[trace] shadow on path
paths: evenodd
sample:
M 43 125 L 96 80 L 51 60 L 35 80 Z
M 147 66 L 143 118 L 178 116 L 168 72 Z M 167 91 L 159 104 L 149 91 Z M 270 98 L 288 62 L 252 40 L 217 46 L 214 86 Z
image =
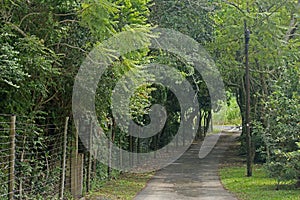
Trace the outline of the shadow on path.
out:
M 188 151 L 185 152 L 178 160 L 157 172 L 147 185 L 133 200 L 176 200 L 174 199 L 183 200 L 187 199 L 212 200 L 237 200 L 237 198 L 224 189 L 220 181 L 218 174 L 218 166 L 221 161 L 224 160 L 225 152 L 231 145 L 233 145 L 238 134 L 232 133 L 222 133 L 217 144 L 211 152 L 204 159 L 200 159 L 198 156 L 201 143 L 193 144 Z M 214 137 L 213 135 L 208 137 Z

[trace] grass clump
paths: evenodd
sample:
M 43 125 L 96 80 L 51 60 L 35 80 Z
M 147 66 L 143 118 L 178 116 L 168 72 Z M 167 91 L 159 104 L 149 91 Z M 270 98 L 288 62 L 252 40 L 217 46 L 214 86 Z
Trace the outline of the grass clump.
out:
M 116 179 L 108 180 L 104 181 L 100 181 L 97 183 L 93 183 L 97 185 L 92 192 L 86 196 L 86 199 L 91 200 L 105 199 L 114 200 L 132 200 L 138 192 L 142 190 L 146 185 L 146 184 L 151 177 L 152 177 L 154 173 L 150 172 L 151 173 L 134 174 L 130 173 L 126 173 L 122 174 Z
M 239 199 L 244 200 L 251 200 L 255 199 L 260 200 L 300 200 L 300 190 L 296 188 L 294 183 L 290 183 L 283 185 L 276 191 L 276 180 L 268 177 L 266 172 L 264 168 L 260 165 L 256 165 L 253 169 L 253 177 L 246 177 L 246 166 L 227 166 L 220 169 L 220 176 L 222 183 L 226 189 L 235 194 Z

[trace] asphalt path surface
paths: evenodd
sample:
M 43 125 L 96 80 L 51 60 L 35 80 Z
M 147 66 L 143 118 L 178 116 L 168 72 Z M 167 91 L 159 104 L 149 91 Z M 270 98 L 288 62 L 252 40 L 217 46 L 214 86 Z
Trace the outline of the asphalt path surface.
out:
M 210 147 L 205 158 L 199 158 L 199 151 L 202 144 L 201 142 L 193 144 L 191 146 L 178 160 L 166 167 L 158 171 L 154 176 L 147 184 L 147 185 L 133 200 L 176 200 L 174 199 L 183 200 L 237 200 L 236 197 L 223 188 L 218 175 L 218 168 L 221 160 L 226 160 L 226 150 L 232 145 L 239 134 L 229 130 L 232 128 L 227 128 L 228 132 L 222 132 L 218 141 L 212 151 Z M 210 135 L 208 140 L 215 140 L 216 135 Z

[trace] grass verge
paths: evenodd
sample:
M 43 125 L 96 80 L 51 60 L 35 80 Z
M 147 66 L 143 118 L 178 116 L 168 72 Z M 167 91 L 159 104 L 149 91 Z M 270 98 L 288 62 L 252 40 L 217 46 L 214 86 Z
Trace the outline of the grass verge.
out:
M 99 186 L 95 189 L 86 196 L 86 199 L 93 200 L 99 199 L 120 200 L 132 200 L 137 193 L 144 188 L 149 179 L 153 176 L 154 173 L 134 174 L 128 173 L 126 173 L 121 175 L 116 179 L 111 180 L 107 181 L 102 181 L 98 183 L 95 183 Z
M 285 185 L 281 186 L 280 190 L 275 190 L 276 186 L 275 180 L 268 178 L 263 167 L 259 165 L 255 165 L 253 169 L 253 177 L 245 177 L 246 167 L 244 166 L 227 166 L 220 169 L 220 175 L 222 183 L 226 189 L 235 194 L 241 200 L 255 200 L 253 199 L 260 200 L 300 200 L 300 190 L 295 188 L 292 183 Z

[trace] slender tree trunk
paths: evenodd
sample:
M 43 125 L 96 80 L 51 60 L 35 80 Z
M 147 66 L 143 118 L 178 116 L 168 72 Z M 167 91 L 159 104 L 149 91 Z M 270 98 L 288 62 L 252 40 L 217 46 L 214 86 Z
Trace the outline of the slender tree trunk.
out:
M 246 110 L 245 114 L 246 114 L 245 118 L 246 122 L 246 128 L 245 126 L 246 132 L 247 154 L 247 176 L 250 177 L 252 176 L 252 159 L 253 161 L 252 150 L 253 148 L 251 138 L 250 125 L 251 121 L 250 120 L 250 84 L 249 65 L 249 48 L 250 32 L 247 26 L 247 22 L 245 21 L 244 20 L 245 32 L 245 75 L 246 103 Z
M 115 119 L 116 118 L 112 117 L 111 126 L 111 135 L 109 136 L 110 140 L 108 141 L 109 149 L 108 167 L 107 169 L 108 179 L 111 179 L 111 174 L 112 170 L 111 165 L 112 167 L 112 144 L 110 143 L 113 143 L 115 138 L 115 134 L 116 124 Z

